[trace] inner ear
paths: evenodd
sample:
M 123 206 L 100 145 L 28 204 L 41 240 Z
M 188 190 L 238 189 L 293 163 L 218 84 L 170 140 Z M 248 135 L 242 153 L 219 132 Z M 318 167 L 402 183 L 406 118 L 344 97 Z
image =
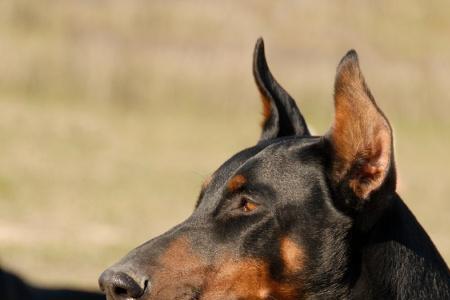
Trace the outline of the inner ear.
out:
M 332 177 L 335 183 L 346 183 L 357 197 L 363 199 L 369 198 L 372 192 L 380 188 L 388 175 L 393 163 L 392 131 L 388 121 L 377 106 L 361 72 L 356 52 L 352 49 L 342 59 L 337 69 L 335 84 L 335 120 L 329 136 L 333 150 L 333 156 Z
M 256 83 L 261 95 L 263 106 L 263 112 L 264 118 L 262 124 L 262 133 L 259 142 L 284 136 L 309 136 L 310 134 L 305 121 L 293 99 L 275 79 L 270 71 L 265 57 L 264 44 L 263 40 L 259 38 L 255 46 L 253 65 L 253 72 Z

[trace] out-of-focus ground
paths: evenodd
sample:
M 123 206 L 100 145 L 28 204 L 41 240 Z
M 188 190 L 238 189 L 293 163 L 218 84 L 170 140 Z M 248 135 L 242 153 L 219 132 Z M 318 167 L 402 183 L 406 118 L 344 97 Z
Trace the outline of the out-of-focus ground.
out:
M 0 263 L 38 284 L 95 287 L 98 274 L 132 248 L 169 228 L 187 217 L 192 209 L 202 180 L 237 150 L 254 144 L 258 137 L 261 114 L 259 99 L 251 74 L 251 57 L 255 40 L 261 35 L 265 38 L 268 60 L 275 75 L 296 99 L 309 123 L 317 134 L 325 132 L 332 122 L 332 88 L 335 68 L 342 55 L 350 48 L 357 49 L 366 78 L 379 104 L 390 119 L 395 131 L 400 194 L 429 233 L 446 260 L 450 262 L 450 87 L 450 2 L 444 1 L 251 1 L 7 1 L 0 2 Z

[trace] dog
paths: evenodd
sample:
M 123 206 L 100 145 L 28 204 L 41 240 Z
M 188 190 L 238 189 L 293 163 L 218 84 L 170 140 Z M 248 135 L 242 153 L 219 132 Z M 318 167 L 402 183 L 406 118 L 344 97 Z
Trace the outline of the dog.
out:
M 259 39 L 256 44 L 253 62 L 253 74 L 262 99 L 264 117 L 260 139 L 255 146 L 241 151 L 230 158 L 203 184 L 195 209 L 189 218 L 169 231 L 145 243 L 132 251 L 120 261 L 102 273 L 98 284 L 109 300 L 134 299 L 162 300 L 173 299 L 187 300 L 286 299 L 450 299 L 450 273 L 448 267 L 429 237 L 396 192 L 396 171 L 394 157 L 392 129 L 388 120 L 376 103 L 361 72 L 357 53 L 351 49 L 341 60 L 337 68 L 334 87 L 335 118 L 330 130 L 324 136 L 312 136 L 302 115 L 293 99 L 274 78 L 267 65 L 263 40 Z

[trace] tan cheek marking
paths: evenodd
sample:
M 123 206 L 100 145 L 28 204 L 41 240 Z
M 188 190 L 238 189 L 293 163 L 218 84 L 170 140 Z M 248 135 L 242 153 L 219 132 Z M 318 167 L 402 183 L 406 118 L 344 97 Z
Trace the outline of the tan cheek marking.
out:
M 272 279 L 267 263 L 259 259 L 250 259 L 233 258 L 229 255 L 222 255 L 216 263 L 212 265 L 208 263 L 194 252 L 191 243 L 187 237 L 179 237 L 171 242 L 158 261 L 152 276 L 152 288 L 150 297 L 157 299 L 174 299 L 185 293 L 185 286 L 202 287 L 203 291 L 201 299 L 215 300 L 232 299 L 260 300 L 269 299 L 298 300 L 301 295 L 298 294 L 300 289 L 298 280 L 288 280 L 284 282 L 279 282 Z M 284 256 L 289 265 L 294 266 L 294 261 L 301 261 L 299 248 L 290 239 L 283 239 Z M 284 275 L 290 279 L 289 274 Z
M 271 279 L 267 263 L 256 259 L 246 259 L 237 261 L 229 260 L 220 265 L 215 273 L 211 275 L 206 284 L 202 299 L 215 300 L 227 299 L 231 297 L 239 299 L 253 300 L 274 299 L 278 299 L 291 300 L 296 299 L 296 288 L 288 284 L 276 282 Z
M 280 247 L 281 256 L 286 270 L 289 273 L 294 273 L 299 271 L 302 269 L 304 262 L 304 254 L 301 248 L 292 240 L 286 237 L 281 240 Z
M 227 185 L 229 191 L 234 191 L 238 189 L 244 185 L 247 181 L 245 177 L 242 175 L 236 175 L 230 179 Z
M 201 286 L 207 271 L 207 268 L 205 263 L 199 256 L 194 253 L 190 241 L 185 237 L 180 237 L 171 242 L 168 247 L 158 261 L 155 269 L 155 273 L 152 274 L 152 285 L 151 296 L 163 299 L 173 299 L 179 292 L 179 286 L 185 282 L 197 286 Z
M 204 299 L 221 299 L 227 296 L 245 297 L 245 299 L 258 299 L 249 297 L 257 295 L 264 286 L 267 279 L 267 275 L 263 267 L 255 261 L 239 262 L 228 261 L 222 264 L 213 279 L 207 283 L 208 288 L 204 295 Z
M 179 262 L 183 262 L 188 263 L 191 261 L 197 261 L 198 259 L 193 255 L 192 250 L 190 243 L 186 237 L 181 237 L 172 241 L 169 246 L 160 260 L 166 267 L 177 266 Z M 189 258 L 189 260 L 185 259 Z

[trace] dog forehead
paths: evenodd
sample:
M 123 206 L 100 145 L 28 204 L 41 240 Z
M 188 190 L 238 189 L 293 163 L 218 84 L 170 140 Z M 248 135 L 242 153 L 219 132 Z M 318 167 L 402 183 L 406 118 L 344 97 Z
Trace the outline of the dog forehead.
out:
M 320 159 L 320 153 L 318 153 L 316 145 L 320 144 L 320 137 L 289 137 L 271 140 L 269 143 L 260 144 L 237 153 L 218 168 L 203 186 L 203 190 L 200 196 L 208 196 L 204 198 L 217 198 L 222 190 L 227 187 L 232 180 L 238 175 L 243 175 L 247 183 L 264 182 L 275 185 L 280 181 L 284 181 L 289 180 L 293 183 L 297 178 L 299 183 L 303 179 L 309 179 L 308 175 Z
M 306 198 L 320 187 L 324 185 L 325 179 L 324 150 L 320 138 L 304 138 L 285 141 L 281 143 L 271 145 L 244 163 L 237 173 L 247 175 L 247 181 L 250 186 L 261 187 L 267 187 L 281 197 L 286 196 L 293 199 L 301 199 Z
M 285 139 L 268 146 L 249 159 L 243 164 L 238 172 L 263 172 L 267 174 L 272 173 L 277 173 L 285 174 L 302 172 L 303 170 L 302 166 L 309 162 L 317 162 L 321 160 L 319 158 L 322 151 L 318 151 L 320 139 L 315 137 L 301 138 L 295 137 L 297 138 Z

